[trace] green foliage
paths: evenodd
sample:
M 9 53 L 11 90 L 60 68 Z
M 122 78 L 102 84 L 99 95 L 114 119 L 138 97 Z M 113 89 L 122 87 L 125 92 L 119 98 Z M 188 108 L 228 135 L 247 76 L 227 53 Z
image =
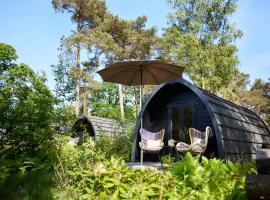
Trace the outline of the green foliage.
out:
M 47 145 L 43 145 L 39 150 L 35 152 L 18 154 L 17 152 L 11 151 L 10 149 L 0 152 L 0 163 L 1 161 L 0 170 L 0 199 L 42 199 L 46 200 L 53 199 L 54 178 L 51 159 L 48 149 L 49 149 Z
M 155 55 L 157 47 L 158 39 L 156 36 L 156 28 L 154 27 L 147 29 L 145 28 L 147 17 L 142 15 L 133 20 L 126 20 L 108 11 L 105 0 L 73 0 L 69 1 L 61 0 L 52 0 L 53 7 L 58 11 L 70 13 L 72 22 L 76 23 L 76 29 L 71 36 L 61 38 L 59 64 L 52 66 L 55 75 L 57 96 L 69 101 L 76 99 L 76 114 L 78 114 L 81 98 L 84 98 L 84 106 L 86 101 L 92 101 L 95 96 L 96 92 L 99 88 L 97 83 L 94 79 L 93 73 L 99 65 L 103 63 L 108 64 L 117 61 L 135 59 L 150 59 Z M 88 59 L 82 63 L 80 55 L 83 50 L 88 55 Z M 136 114 L 130 114 L 131 108 L 126 109 L 128 121 Z M 95 105 L 91 102 L 89 107 L 94 109 L 94 112 L 99 112 Z M 134 103 L 138 104 L 138 98 L 139 94 L 137 90 L 133 96 L 137 99 Z M 86 91 L 80 91 L 81 87 L 86 88 Z M 109 106 L 108 110 L 116 110 Z M 114 120 L 119 117 L 113 116 Z M 128 97 L 124 100 L 129 101 Z M 122 92 L 120 94 L 122 100 Z M 113 95 L 118 94 L 118 91 Z M 80 110 L 86 110 L 85 108 Z M 117 101 L 119 106 L 119 101 Z
M 104 134 L 102 134 L 96 142 L 96 149 L 104 154 L 105 158 L 109 160 L 112 156 L 123 159 L 123 160 L 128 161 L 129 161 L 130 156 L 131 152 L 132 140 L 131 136 L 132 130 L 128 131 L 124 134 L 115 134 L 113 138 L 110 137 Z
M 105 1 L 101 0 L 73 0 L 69 1 L 63 0 L 53 0 L 52 4 L 56 11 L 65 12 L 70 13 L 72 22 L 76 23 L 76 31 L 73 31 L 72 35 L 61 40 L 61 47 L 60 49 L 61 53 L 59 57 L 59 64 L 54 66 L 53 67 L 57 82 L 57 91 L 61 93 L 57 95 L 64 97 L 68 96 L 69 100 L 76 98 L 75 105 L 76 116 L 79 116 L 81 110 L 85 113 L 87 112 L 86 106 L 80 108 L 81 97 L 86 105 L 89 93 L 93 89 L 96 84 L 91 74 L 99 64 L 99 59 L 100 54 L 95 47 L 95 43 L 91 42 L 91 40 L 97 38 L 90 36 L 90 37 L 85 34 L 86 30 L 91 30 L 96 28 L 103 20 L 107 11 Z M 83 45 L 89 50 L 89 60 L 82 62 L 81 59 L 81 53 Z M 88 89 L 84 90 L 82 95 L 81 95 L 81 86 Z M 65 69 L 65 64 L 67 64 L 67 69 Z
M 95 93 L 95 97 L 91 106 L 91 112 L 94 116 L 98 116 L 113 119 L 120 121 L 121 119 L 120 111 L 119 106 L 118 85 L 113 83 L 103 83 L 100 89 L 100 90 Z M 135 121 L 135 113 L 134 102 L 132 98 L 135 95 L 131 87 L 125 89 L 126 96 L 124 104 L 125 106 L 125 120 L 131 122 Z
M 166 29 L 166 32 L 164 40 L 167 45 L 167 55 L 166 52 L 163 58 L 176 61 L 186 67 L 186 71 L 190 78 L 199 86 L 212 92 L 217 93 L 222 87 L 226 88 L 234 74 L 238 63 L 238 59 L 236 55 L 237 49 L 233 42 L 242 35 L 241 31 L 237 30 L 234 26 L 228 22 L 228 17 L 234 13 L 236 9 L 236 1 L 226 0 L 200 1 L 186 0 L 168 0 L 168 1 L 174 12 L 169 15 L 169 21 L 170 27 Z
M 167 166 L 171 166 L 174 162 L 175 158 L 174 160 L 174 156 L 173 158 L 170 154 L 166 155 L 165 155 L 161 157 L 161 162 L 164 168 Z
M 52 193 L 51 189 L 54 183 L 53 178 L 52 164 L 48 152 L 49 147 L 47 145 L 52 135 L 51 124 L 53 117 L 54 98 L 52 94 L 45 84 L 45 78 L 34 73 L 31 68 L 24 64 L 16 64 L 15 61 L 17 57 L 15 49 L 9 45 L 4 44 L 0 44 L 0 63 L 1 67 L 0 80 L 0 147 L 0 199 L 52 199 Z
M 24 64 L 17 65 L 9 60 L 4 60 L 0 63 L 9 63 L 9 67 L 2 71 L 0 75 L 1 88 L 0 89 L 0 126 L 3 132 L 0 139 L 0 147 L 4 148 L 5 147 L 16 148 L 18 151 L 23 150 L 35 150 L 38 146 L 46 141 L 51 136 L 51 124 L 54 101 L 52 94 L 45 84 L 45 78 L 34 73 L 31 68 Z M 7 59 L 17 57 L 13 50 L 14 56 L 10 55 Z M 5 59 L 7 56 L 0 56 L 0 57 Z M 5 49 L 0 51 L 5 54 Z
M 0 43 L 0 75 L 10 66 L 14 65 L 14 63 L 13 63 L 18 57 L 16 53 L 16 50 L 10 45 L 2 43 Z
M 270 124 L 270 80 L 266 81 L 264 81 L 260 79 L 256 79 L 254 83 L 251 87 L 250 90 L 243 90 L 239 91 L 238 95 L 237 102 L 243 106 L 244 106 L 258 114 L 264 121 L 268 126 L 269 128 Z
M 199 157 L 192 157 L 190 153 L 184 156 L 182 161 L 175 163 L 170 167 L 161 172 L 149 169 L 142 169 L 130 168 L 120 159 L 113 156 L 109 159 L 107 155 L 111 149 L 105 151 L 105 146 L 109 146 L 107 139 L 101 138 L 96 144 L 92 143 L 85 143 L 81 146 L 60 145 L 58 149 L 58 165 L 55 165 L 56 174 L 66 174 L 60 180 L 58 186 L 62 193 L 58 193 L 58 198 L 68 196 L 72 199 L 167 199 L 245 199 L 244 180 L 244 176 L 248 173 L 252 173 L 256 172 L 252 163 L 241 164 L 239 163 L 225 162 L 215 159 L 207 159 L 203 157 L 201 162 Z
M 73 124 L 76 118 L 75 114 L 74 109 L 72 106 L 64 105 L 58 105 L 58 106 L 54 108 L 53 113 L 53 121 L 56 126 L 61 127 L 69 125 L 69 126 Z
M 250 163 L 242 164 L 238 163 L 234 164 L 230 161 L 224 162 L 220 160 L 216 159 L 208 159 L 202 156 L 202 160 L 200 163 L 200 157 L 193 157 L 189 152 L 183 159 L 183 161 L 175 164 L 172 166 L 171 170 L 173 174 L 179 181 L 183 182 L 185 188 L 193 189 L 192 194 L 194 195 L 194 199 L 246 199 L 245 195 L 244 180 L 246 174 L 256 172 L 254 164 Z
M 54 79 L 56 83 L 55 87 L 56 97 L 61 100 L 63 100 L 70 101 L 75 99 L 74 90 L 75 85 L 75 81 L 70 74 L 75 64 L 72 58 L 68 59 L 69 56 L 72 57 L 69 52 L 69 50 L 65 48 L 65 38 L 62 37 L 60 43 L 61 44 L 59 50 L 61 52 L 58 56 L 60 62 L 56 65 L 52 65 L 51 67 L 55 78 Z
M 92 105 L 92 114 L 95 116 L 103 117 L 113 119 L 120 121 L 121 121 L 121 119 L 119 105 L 115 105 L 106 103 L 98 102 L 94 102 Z M 131 122 L 133 122 L 135 119 L 135 110 L 134 108 L 130 106 L 126 106 L 125 109 L 125 120 Z

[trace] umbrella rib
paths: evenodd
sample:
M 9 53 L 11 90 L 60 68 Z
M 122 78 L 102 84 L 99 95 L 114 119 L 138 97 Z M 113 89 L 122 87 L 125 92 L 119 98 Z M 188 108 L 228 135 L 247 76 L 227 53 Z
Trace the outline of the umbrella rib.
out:
M 154 76 L 153 72 L 146 67 L 145 68 L 149 73 L 150 71 L 150 73 L 157 83 L 160 84 L 156 77 Z
M 162 68 L 152 65 L 152 67 L 156 68 L 161 69 L 175 75 L 179 76 L 180 75 L 176 73 L 171 71 L 164 68 Z
M 135 77 L 137 72 L 137 71 L 136 69 L 129 83 L 130 86 Z

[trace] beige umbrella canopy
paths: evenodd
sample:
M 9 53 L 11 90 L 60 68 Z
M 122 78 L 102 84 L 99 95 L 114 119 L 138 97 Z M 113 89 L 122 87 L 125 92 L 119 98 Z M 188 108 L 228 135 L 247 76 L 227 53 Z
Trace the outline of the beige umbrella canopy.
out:
M 141 87 L 140 101 L 141 103 L 140 107 L 142 108 L 143 85 L 158 85 L 169 80 L 178 79 L 176 78 L 181 78 L 184 70 L 184 67 L 183 67 L 158 60 L 149 60 L 145 61 L 130 61 L 116 62 L 97 72 L 102 77 L 104 81 L 109 82 L 117 83 L 130 86 L 135 85 L 140 85 Z M 142 126 L 142 117 L 141 119 L 141 128 Z
M 128 61 L 118 62 L 114 63 L 103 69 L 97 72 L 100 74 L 104 81 L 109 82 L 119 83 L 125 85 L 131 86 L 132 85 L 158 85 L 169 80 L 172 80 L 177 78 L 181 78 L 184 70 L 184 67 L 183 67 L 158 60 L 150 60 L 146 61 Z

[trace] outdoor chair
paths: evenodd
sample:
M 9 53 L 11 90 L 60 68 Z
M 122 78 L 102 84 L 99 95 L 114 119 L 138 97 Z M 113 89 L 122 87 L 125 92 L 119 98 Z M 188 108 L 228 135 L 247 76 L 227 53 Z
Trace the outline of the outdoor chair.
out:
M 78 137 L 74 137 L 76 138 L 69 138 L 68 144 L 75 145 L 77 145 L 79 142 L 80 138 Z
M 153 153 L 157 153 L 160 161 L 160 150 L 163 148 L 164 144 L 163 139 L 164 137 L 165 129 L 163 129 L 158 132 L 151 132 L 144 129 L 141 129 L 140 132 L 141 138 L 141 142 L 139 142 L 139 145 L 141 149 L 141 166 L 143 162 L 143 153 L 146 152 Z
M 212 136 L 212 132 L 211 128 L 207 126 L 205 132 L 202 132 L 192 128 L 189 129 L 189 133 L 191 144 L 187 144 L 183 142 L 181 142 L 177 143 L 176 148 L 177 152 L 184 153 L 189 152 L 193 155 L 203 154 L 206 149 L 208 142 L 208 138 Z

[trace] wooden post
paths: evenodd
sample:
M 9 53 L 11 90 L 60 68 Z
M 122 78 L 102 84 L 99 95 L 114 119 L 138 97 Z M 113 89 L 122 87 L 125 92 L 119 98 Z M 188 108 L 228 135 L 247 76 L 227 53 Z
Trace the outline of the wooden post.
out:
M 256 164 L 257 170 L 259 174 L 270 174 L 270 149 L 257 149 L 256 154 Z M 270 189 L 270 183 L 269 185 L 269 191 Z
M 270 199 L 270 175 L 264 175 L 248 174 L 250 175 L 246 175 L 246 191 L 248 199 Z
M 259 175 L 254 174 L 246 175 L 246 191 L 248 199 L 270 199 L 270 149 L 257 149 L 256 156 L 256 164 Z

